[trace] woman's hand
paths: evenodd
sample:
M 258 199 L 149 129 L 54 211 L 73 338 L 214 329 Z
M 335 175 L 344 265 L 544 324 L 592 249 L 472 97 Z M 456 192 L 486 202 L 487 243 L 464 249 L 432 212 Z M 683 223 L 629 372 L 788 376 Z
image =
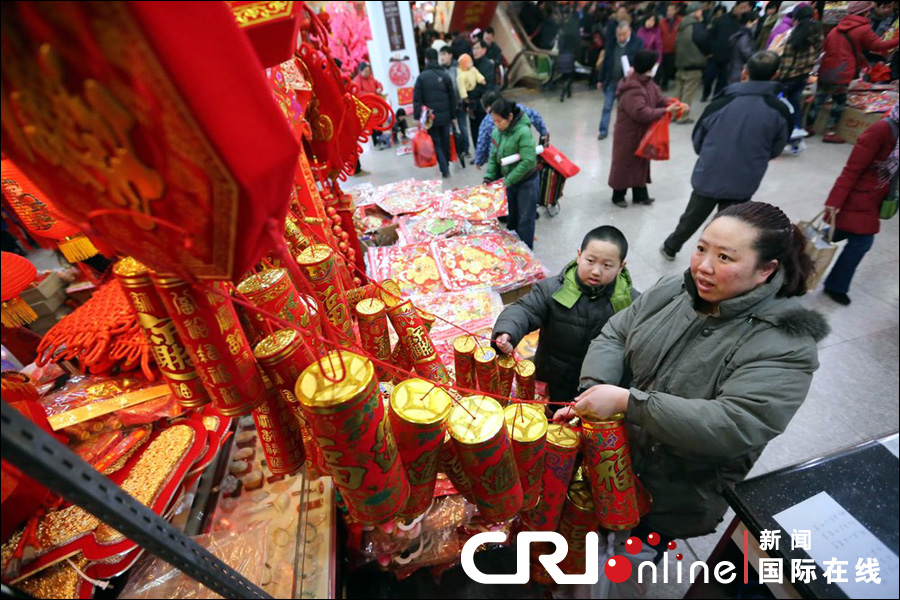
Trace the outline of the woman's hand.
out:
M 493 340 L 498 349 L 505 354 L 512 355 L 515 349 L 511 343 L 511 337 L 507 334 L 503 333 L 498 336 Z
M 628 389 L 606 384 L 600 384 L 590 388 L 577 397 L 573 407 L 562 408 L 555 413 L 554 420 L 558 422 L 567 421 L 576 416 L 590 420 L 604 420 L 616 414 L 626 412 L 630 393 Z

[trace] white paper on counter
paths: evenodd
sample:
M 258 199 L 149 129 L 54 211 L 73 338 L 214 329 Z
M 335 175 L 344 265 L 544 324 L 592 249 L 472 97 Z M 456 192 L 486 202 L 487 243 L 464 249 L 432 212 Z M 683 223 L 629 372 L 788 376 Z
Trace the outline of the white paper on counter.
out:
M 826 492 L 822 492 L 775 515 L 774 519 L 783 527 L 780 542 L 783 550 L 790 550 L 791 538 L 794 529 L 810 531 L 811 550 L 805 550 L 825 572 L 825 562 L 835 558 L 847 562 L 844 575 L 847 583 L 835 583 L 851 598 L 897 598 L 897 591 L 900 584 L 900 562 L 897 555 L 875 536 Z M 859 558 L 866 562 L 868 558 L 876 558 L 879 564 L 881 584 L 856 582 L 856 565 Z M 784 564 L 785 582 L 790 580 L 790 564 Z

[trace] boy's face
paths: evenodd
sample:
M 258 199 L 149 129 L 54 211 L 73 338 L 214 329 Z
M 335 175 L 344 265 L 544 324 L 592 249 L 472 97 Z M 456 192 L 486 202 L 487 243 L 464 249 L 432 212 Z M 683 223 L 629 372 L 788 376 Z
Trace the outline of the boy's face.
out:
M 614 281 L 625 265 L 624 261 L 621 260 L 619 248 L 614 244 L 606 241 L 591 240 L 584 250 L 579 250 L 577 254 L 577 273 L 581 281 L 591 286 L 605 285 Z

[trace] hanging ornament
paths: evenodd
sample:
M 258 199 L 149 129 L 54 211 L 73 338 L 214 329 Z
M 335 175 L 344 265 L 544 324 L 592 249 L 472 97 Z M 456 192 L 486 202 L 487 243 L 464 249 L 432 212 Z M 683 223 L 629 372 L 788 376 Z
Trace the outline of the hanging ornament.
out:
M 55 208 L 42 191 L 20 170 L 9 159 L 2 161 L 2 188 L 15 213 L 32 234 L 55 240 L 59 249 L 68 261 L 72 263 L 85 260 L 99 254 L 98 250 L 87 236 L 72 224 L 60 218 Z
M 13 328 L 30 323 L 37 320 L 38 316 L 26 302 L 20 298 L 19 294 L 29 287 L 36 277 L 36 269 L 32 263 L 25 258 L 12 253 L 2 252 L 2 298 L 2 324 L 6 327 Z

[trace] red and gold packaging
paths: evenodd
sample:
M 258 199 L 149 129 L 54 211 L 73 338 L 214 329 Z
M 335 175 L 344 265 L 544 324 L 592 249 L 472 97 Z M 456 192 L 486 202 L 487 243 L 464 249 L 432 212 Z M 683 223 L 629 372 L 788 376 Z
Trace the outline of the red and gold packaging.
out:
M 319 471 L 328 473 L 324 458 L 311 432 L 299 401 L 294 394 L 295 383 L 304 370 L 316 360 L 310 347 L 304 343 L 304 337 L 295 329 L 281 329 L 261 340 L 254 348 L 254 355 L 269 380 L 280 395 L 283 402 L 291 411 L 298 421 L 307 460 L 315 465 Z
M 238 416 L 247 414 L 264 401 L 265 387 L 252 354 L 249 343 L 241 330 L 235 309 L 228 298 L 212 290 L 193 289 L 188 282 L 170 275 L 152 273 L 151 278 L 168 313 L 193 362 L 216 411 L 223 416 Z M 218 283 L 207 283 L 211 286 L 222 286 Z
M 476 389 L 477 384 L 475 375 L 474 354 L 477 347 L 477 342 L 473 336 L 469 335 L 466 335 L 455 338 L 454 342 L 454 357 L 456 380 L 457 386 L 472 390 Z
M 510 398 L 512 390 L 513 379 L 515 375 L 516 363 L 515 358 L 511 355 L 500 354 L 497 359 L 498 379 L 498 383 L 497 394 L 505 398 Z
M 459 461 L 454 442 L 449 432 L 445 432 L 444 439 L 441 449 L 439 470 L 447 475 L 449 479 L 458 492 L 467 500 L 474 505 L 475 501 L 472 490 L 472 485 L 468 478 Z
M 40 398 L 40 394 L 32 378 L 26 374 L 13 371 L 3 371 L 0 375 L 0 390 L 2 390 L 2 399 L 8 402 L 24 402 L 28 401 L 37 402 Z
M 565 558 L 558 565 L 561 571 L 566 574 L 584 574 L 586 570 L 586 534 L 591 531 L 596 531 L 598 526 L 595 514 L 594 506 L 589 485 L 583 481 L 573 483 L 568 490 L 566 502 L 560 522 L 558 532 L 568 541 L 568 552 Z
M 285 221 L 284 237 L 290 250 L 291 255 L 295 258 L 307 248 L 311 245 L 311 241 L 301 230 L 294 215 L 289 214 Z
M 237 286 L 237 291 L 258 308 L 275 315 L 291 323 L 300 328 L 310 332 L 306 337 L 311 341 L 313 329 L 312 319 L 306 304 L 301 298 L 290 279 L 287 269 L 268 269 L 262 272 L 250 275 Z M 267 326 L 265 317 L 251 309 L 246 309 L 249 317 L 260 337 L 265 337 L 271 332 L 271 328 Z M 319 347 L 319 343 L 311 347 Z
M 634 528 L 639 522 L 641 516 L 635 477 L 632 470 L 630 451 L 626 431 L 623 423 L 624 415 L 620 413 L 604 421 L 591 421 L 582 419 L 583 433 L 584 470 L 592 491 L 597 521 L 600 527 L 610 530 L 622 530 Z
M 444 424 L 451 410 L 453 402 L 451 396 L 432 382 L 421 379 L 409 379 L 396 385 L 390 395 L 389 417 L 410 486 L 409 500 L 398 516 L 402 518 L 414 518 L 425 512 L 432 503 L 444 432 Z
M 266 463 L 273 475 L 290 475 L 304 465 L 305 454 L 300 423 L 280 394 L 273 390 L 267 394 L 262 404 L 252 412 L 258 434 L 266 459 Z
M 479 390 L 486 393 L 496 394 L 498 386 L 497 353 L 492 348 L 485 346 L 481 346 L 475 350 L 474 355 L 475 374 Z
M 535 364 L 530 360 L 525 359 L 517 363 L 515 376 L 516 384 L 516 398 L 526 400 L 534 400 L 535 396 Z
M 448 384 L 452 382 L 434 347 L 423 320 L 409 299 L 404 301 L 388 309 L 387 313 L 398 336 L 398 343 L 411 361 L 415 372 L 426 379 Z
M 349 305 L 344 294 L 344 288 L 340 278 L 336 271 L 334 250 L 323 244 L 316 244 L 305 249 L 296 259 L 301 271 L 310 283 L 318 301 L 325 311 L 325 315 L 332 325 L 332 335 L 336 338 L 331 341 L 345 347 L 352 347 L 355 342 Z
M 326 460 L 335 483 L 339 488 L 352 518 L 363 525 L 378 525 L 393 518 L 407 505 L 410 490 L 387 414 L 381 398 L 372 363 L 364 357 L 345 351 L 337 351 L 329 354 L 307 368 L 296 382 L 295 393 Z
M 473 495 L 482 517 L 491 522 L 505 521 L 515 516 L 521 510 L 523 495 L 511 443 L 508 437 L 503 409 L 497 401 L 485 396 L 469 396 L 461 399 L 452 410 L 448 420 L 450 433 L 453 439 L 459 461 L 472 485 Z
M 556 531 L 566 502 L 567 494 L 576 464 L 581 441 L 579 433 L 567 425 L 554 425 L 548 428 L 544 455 L 541 496 L 536 507 L 522 515 L 523 527 L 533 531 Z
M 171 391 L 180 405 L 187 408 L 197 407 L 208 403 L 210 399 L 191 357 L 150 276 L 150 270 L 145 266 L 131 257 L 126 257 L 116 264 L 113 271 L 131 305 L 137 314 L 138 321 L 151 346 L 154 358 Z
M 412 362 L 405 351 L 402 344 L 397 343 L 392 351 L 389 362 L 397 366 L 397 369 L 393 376 L 394 381 L 398 382 L 410 378 L 407 373 L 414 370 Z M 435 320 L 434 316 L 420 311 L 416 309 L 417 313 L 422 317 L 426 332 L 430 333 Z M 387 294 L 383 294 L 382 298 L 388 307 L 395 307 L 397 304 L 392 295 Z M 391 280 L 387 280 L 385 283 L 391 282 Z M 389 301 L 394 303 L 390 305 Z
M 381 292 L 378 284 L 372 283 L 367 284 L 367 285 L 347 290 L 346 295 L 348 302 L 351 306 L 355 306 L 360 302 L 366 299 L 380 299 L 381 295 Z
M 516 403 L 505 407 L 504 412 L 508 434 L 511 440 L 519 478 L 523 491 L 522 511 L 531 510 L 536 506 L 541 495 L 541 489 L 545 441 L 548 428 L 548 421 L 542 407 L 523 403 Z
M 382 361 L 389 361 L 392 355 L 385 304 L 382 300 L 373 298 L 363 300 L 355 304 L 355 311 L 359 329 L 360 341 L 363 348 L 373 356 Z M 375 369 L 380 380 L 386 379 L 386 374 L 383 366 L 376 364 Z

